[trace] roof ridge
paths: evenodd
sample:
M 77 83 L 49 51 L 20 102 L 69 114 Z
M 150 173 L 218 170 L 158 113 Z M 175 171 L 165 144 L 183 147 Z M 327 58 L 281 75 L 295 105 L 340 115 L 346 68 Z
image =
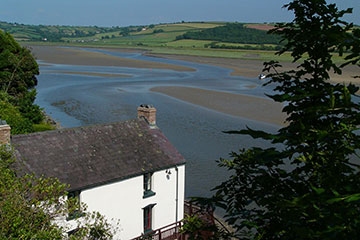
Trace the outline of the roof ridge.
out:
M 36 132 L 23 134 L 11 135 L 12 139 L 13 137 L 17 138 L 28 137 L 40 135 L 44 135 L 56 133 L 62 133 L 71 131 L 79 129 L 86 129 L 104 126 L 108 126 L 116 124 L 123 124 L 127 122 L 140 122 L 140 121 L 145 123 L 146 122 L 142 119 L 130 119 L 126 120 L 108 123 L 101 123 L 89 125 L 75 127 L 67 128 L 63 128 L 51 130 Z

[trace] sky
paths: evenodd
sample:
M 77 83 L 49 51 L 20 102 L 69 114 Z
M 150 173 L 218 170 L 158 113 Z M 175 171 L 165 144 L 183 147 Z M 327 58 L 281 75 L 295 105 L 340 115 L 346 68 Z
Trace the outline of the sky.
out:
M 141 25 L 164 23 L 170 23 L 182 21 L 223 21 L 255 23 L 272 22 L 282 22 L 291 21 L 293 15 L 281 7 L 291 0 L 1 0 L 0 15 L 0 21 L 15 23 L 29 24 L 87 26 L 118 26 Z M 349 8 L 354 8 L 353 14 L 345 18 L 345 20 L 360 25 L 360 0 L 328 0 L 328 2 L 334 2 L 338 5 L 340 9 Z

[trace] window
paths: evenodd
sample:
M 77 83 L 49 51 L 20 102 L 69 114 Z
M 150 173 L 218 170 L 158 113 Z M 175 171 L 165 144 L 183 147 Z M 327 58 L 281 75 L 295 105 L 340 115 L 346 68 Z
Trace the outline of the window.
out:
M 152 177 L 153 173 L 146 173 L 145 175 L 144 173 L 143 179 L 143 183 L 144 187 L 143 185 L 144 193 L 143 198 L 145 198 L 155 195 L 155 192 L 152 191 Z
M 155 205 L 156 204 L 151 204 L 143 208 L 143 212 L 144 216 L 143 215 L 144 221 L 144 232 L 145 234 L 151 232 L 152 230 L 153 214 L 153 208 Z
M 71 209 L 69 209 L 69 214 L 67 218 L 68 221 L 71 220 L 78 218 L 84 215 L 83 214 L 81 211 L 80 204 L 80 193 L 82 193 L 78 190 L 79 191 L 73 191 L 68 193 L 68 199 L 75 205 L 71 206 Z

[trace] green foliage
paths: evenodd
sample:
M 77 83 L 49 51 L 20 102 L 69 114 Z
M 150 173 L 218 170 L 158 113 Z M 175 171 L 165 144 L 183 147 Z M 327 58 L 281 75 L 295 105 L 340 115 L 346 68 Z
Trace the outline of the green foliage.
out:
M 40 107 L 39 106 L 34 104 L 34 103 L 36 96 L 36 91 L 35 89 L 31 89 L 31 90 L 24 93 L 21 98 L 17 99 L 16 103 L 15 103 L 19 108 L 19 109 L 22 114 L 22 116 L 28 119 L 34 124 L 40 124 L 43 119 L 43 118 Z
M 7 93 L 12 96 L 17 96 L 26 93 L 28 89 L 33 87 L 37 85 L 37 80 L 35 76 L 39 74 L 38 66 L 35 60 L 31 54 L 30 50 L 20 46 L 13 38 L 9 33 L 4 33 L 0 30 L 0 82 L 1 90 Z
M 63 38 L 93 37 L 97 34 L 113 32 L 118 31 L 122 28 L 118 27 L 114 27 L 80 26 L 62 26 L 40 25 L 29 25 L 13 23 L 0 22 L 0 29 L 11 34 L 16 38 L 20 39 L 24 41 L 34 41 L 57 42 L 63 42 Z
M 62 184 L 55 178 L 38 178 L 32 175 L 19 175 L 12 170 L 16 166 L 21 167 L 20 163 L 15 161 L 12 153 L 7 146 L 0 146 L 0 153 L 0 239 L 67 239 L 65 232 L 68 229 L 66 225 L 57 225 L 59 220 L 66 224 L 65 219 L 68 213 L 77 204 L 71 200 L 66 200 L 66 185 Z M 85 213 L 83 218 L 77 222 L 79 231 L 69 239 L 112 239 L 111 227 L 99 213 Z M 80 210 L 85 211 L 85 209 Z
M 199 217 L 196 215 L 187 215 L 183 220 L 184 225 L 183 226 L 181 229 L 180 233 L 182 234 L 186 234 L 190 237 L 187 239 L 194 240 L 201 240 L 205 238 L 201 235 L 201 230 L 202 230 L 207 227 L 205 222 Z
M 0 114 L 0 118 L 7 121 L 12 128 L 12 134 L 23 133 L 28 133 L 34 130 L 31 124 L 39 124 L 43 119 L 40 107 L 34 104 L 36 94 L 36 90 L 31 88 L 36 87 L 37 81 L 36 77 L 39 73 L 38 66 L 29 49 L 22 47 L 15 41 L 11 35 L 0 31 L 0 88 L 1 102 L 0 107 L 2 110 Z
M 295 0 L 284 6 L 295 13 L 295 18 L 291 23 L 279 24 L 272 32 L 281 36 L 286 43 L 278 55 L 290 50 L 294 62 L 298 65 L 293 71 L 279 72 L 280 65 L 273 61 L 264 64 L 271 80 L 268 84 L 274 84 L 277 94 L 270 96 L 273 100 L 284 104 L 283 111 L 287 113 L 287 126 L 282 128 L 275 134 L 250 129 L 227 132 L 233 134 L 246 134 L 253 137 L 271 141 L 275 147 L 264 149 L 255 147 L 231 153 L 230 159 L 221 159 L 218 164 L 232 172 L 230 178 L 215 188 L 216 194 L 210 199 L 196 199 L 205 205 L 213 205 L 226 209 L 226 222 L 235 228 L 235 235 L 242 239 L 356 239 L 360 234 L 360 169 L 358 151 L 360 147 L 360 138 L 358 134 L 360 123 L 360 107 L 356 92 L 360 89 L 353 85 L 331 84 L 329 73 L 341 74 L 341 66 L 337 66 L 333 61 L 333 51 L 342 54 L 345 50 L 353 52 L 347 58 L 349 64 L 359 64 L 359 32 L 349 33 L 353 26 L 341 20 L 344 14 L 351 13 L 350 9 L 339 11 L 334 4 L 327 4 L 325 0 Z
M 34 131 L 34 129 L 31 121 L 27 118 L 23 117 L 19 109 L 7 101 L 1 100 L 0 101 L 0 119 L 5 120 L 11 127 L 11 134 L 21 134 L 30 133 Z
M 199 31 L 190 31 L 182 35 L 177 37 L 177 40 L 184 39 L 209 40 L 223 42 L 239 43 L 252 44 L 279 44 L 280 38 L 276 36 L 266 34 L 266 32 L 259 30 L 248 28 L 243 24 L 237 23 L 229 23 L 224 26 L 215 27 L 215 28 L 206 29 Z
M 154 32 L 152 33 L 160 33 L 165 31 L 162 29 L 156 29 L 152 31 Z
M 34 132 L 47 131 L 51 130 L 55 130 L 55 127 L 49 124 L 45 123 L 42 123 L 38 124 L 34 124 L 33 126 Z

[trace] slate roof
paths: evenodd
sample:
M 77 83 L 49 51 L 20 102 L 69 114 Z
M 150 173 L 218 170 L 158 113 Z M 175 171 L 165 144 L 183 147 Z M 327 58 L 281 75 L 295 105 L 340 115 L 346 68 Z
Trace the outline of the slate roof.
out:
M 70 190 L 76 190 L 89 188 L 116 181 L 175 166 L 185 164 L 185 160 L 159 129 L 151 129 L 145 121 L 140 119 L 108 124 L 65 129 L 21 135 L 16 135 L 12 136 L 11 143 L 15 151 L 16 158 L 23 161 L 22 170 L 33 173 L 38 176 L 57 177 L 61 182 L 70 184 Z

